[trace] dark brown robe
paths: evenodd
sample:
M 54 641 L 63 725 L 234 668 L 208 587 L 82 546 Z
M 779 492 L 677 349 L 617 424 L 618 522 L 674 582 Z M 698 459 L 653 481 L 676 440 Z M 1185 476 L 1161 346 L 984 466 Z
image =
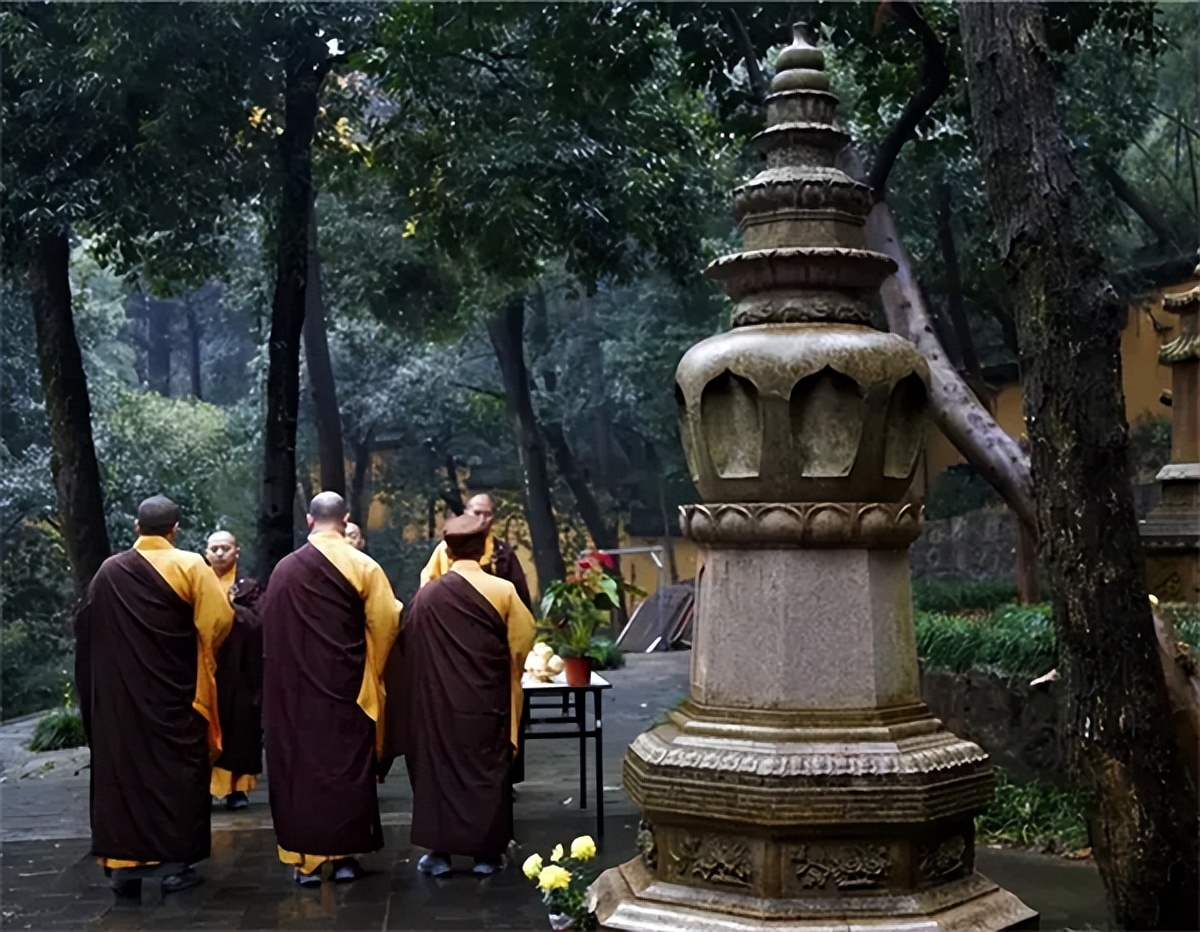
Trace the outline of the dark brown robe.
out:
M 339 570 L 316 548 L 307 543 L 276 566 L 259 606 L 264 645 L 264 685 L 263 718 L 270 807 L 279 845 L 287 851 L 311 855 L 350 856 L 377 850 L 383 845 L 376 783 L 375 724 L 356 702 L 364 677 L 366 654 L 365 608 L 361 596 Z
M 130 550 L 108 558 L 97 572 L 75 617 L 76 650 L 75 679 L 84 726 L 91 752 L 90 801 L 93 855 L 110 859 L 196 863 L 210 855 L 209 751 L 206 720 L 194 707 L 197 673 L 197 636 L 192 609 L 138 551 Z
M 532 611 L 531 596 L 523 569 L 513 548 L 505 542 L 497 538 L 493 538 L 493 558 L 490 567 L 484 567 L 494 575 L 512 582 L 521 601 Z
M 403 648 L 397 713 L 405 716 L 401 728 L 413 797 L 412 844 L 437 851 L 493 859 L 504 852 L 512 836 L 510 705 L 510 656 L 506 623 L 493 606 L 461 575 L 451 572 L 423 587 L 414 598 L 400 636 Z
M 222 728 L 222 753 L 214 765 L 237 775 L 259 775 L 262 771 L 262 714 L 263 642 L 261 626 L 256 606 L 263 593 L 254 579 L 238 579 L 231 591 L 235 614 L 234 622 L 227 639 L 218 653 L 216 675 L 219 717 Z

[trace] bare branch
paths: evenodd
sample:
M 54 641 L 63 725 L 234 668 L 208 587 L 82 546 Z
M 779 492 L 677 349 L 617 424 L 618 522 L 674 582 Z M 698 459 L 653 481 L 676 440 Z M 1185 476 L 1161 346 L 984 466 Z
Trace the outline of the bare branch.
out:
M 944 42 L 932 29 L 921 13 L 918 4 L 906 1 L 890 3 L 889 8 L 895 18 L 918 36 L 924 49 L 924 57 L 917 89 L 879 147 L 868 180 L 877 201 L 886 200 L 888 176 L 904 144 L 915 135 L 917 126 L 945 91 L 949 83 L 949 73 Z
M 727 5 L 724 9 L 731 21 L 741 49 L 755 100 L 760 104 L 764 101 L 769 88 L 768 83 L 759 63 L 756 51 L 743 22 L 738 14 L 735 6 Z

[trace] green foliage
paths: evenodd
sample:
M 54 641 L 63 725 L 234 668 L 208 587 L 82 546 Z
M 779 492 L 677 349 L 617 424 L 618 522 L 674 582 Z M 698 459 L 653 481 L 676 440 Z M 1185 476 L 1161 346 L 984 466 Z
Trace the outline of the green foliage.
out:
M 588 656 L 593 660 L 593 669 L 601 670 L 618 669 L 625 666 L 625 654 L 616 646 L 614 639 L 598 635 L 593 641 Z
M 914 605 L 918 611 L 951 614 L 960 612 L 984 610 L 990 612 L 1016 599 L 1016 586 L 1004 583 L 961 581 L 914 580 L 912 586 Z
M 1156 417 L 1147 415 L 1136 420 L 1130 426 L 1130 456 L 1136 482 L 1152 482 L 1158 472 L 1169 460 L 1171 439 L 1171 421 L 1169 416 Z
M 87 743 L 82 720 L 78 708 L 66 707 L 50 713 L 38 720 L 28 746 L 31 751 L 39 752 L 74 748 L 83 746 Z
M 976 817 L 977 840 L 986 843 L 1003 843 L 1053 852 L 1074 852 L 1087 845 L 1088 837 L 1085 817 L 1087 796 L 1077 790 L 1060 790 L 1037 781 L 1024 784 L 1012 783 L 1002 769 L 997 769 L 997 786 L 992 802 L 987 811 Z
M 921 612 L 916 613 L 915 624 L 918 657 L 924 666 L 960 673 L 972 670 L 989 670 L 1005 676 L 1024 678 L 1044 674 L 1058 664 L 1057 649 L 1048 606 L 1008 606 L 999 607 L 988 618 Z
M 972 466 L 964 465 L 951 465 L 937 477 L 929 494 L 926 506 L 926 516 L 930 521 L 958 516 L 985 507 L 1001 505 L 1002 500 L 997 492 Z
M 1162 603 L 1158 610 L 1173 623 L 1179 637 L 1194 650 L 1200 649 L 1200 607 L 1193 603 Z

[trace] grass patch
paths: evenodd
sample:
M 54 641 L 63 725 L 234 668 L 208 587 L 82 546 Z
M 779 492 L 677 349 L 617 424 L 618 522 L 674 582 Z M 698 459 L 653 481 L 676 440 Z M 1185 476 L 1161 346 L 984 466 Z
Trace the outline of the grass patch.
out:
M 81 717 L 77 709 L 71 708 L 63 708 L 50 713 L 38 721 L 28 746 L 31 751 L 40 752 L 80 747 L 86 745 L 86 738 Z
M 1059 853 L 1077 852 L 1088 844 L 1085 816 L 1085 796 L 1078 790 L 1060 790 L 1040 782 L 1017 784 L 1010 782 L 1004 772 L 997 769 L 997 788 L 989 810 L 975 818 L 978 840 L 985 843 L 1002 843 Z
M 1037 677 L 1057 665 L 1057 650 L 1049 608 L 1045 606 L 1025 606 L 1005 605 L 985 617 L 956 615 L 928 612 L 917 612 L 915 622 L 918 657 L 925 666 L 961 673 L 974 669 L 985 670 L 1013 677 Z
M 1015 602 L 1017 593 L 1015 586 L 1007 583 L 956 581 L 952 582 L 935 580 L 914 580 L 912 587 L 915 608 L 919 611 L 951 614 L 968 611 L 992 611 L 1005 604 Z

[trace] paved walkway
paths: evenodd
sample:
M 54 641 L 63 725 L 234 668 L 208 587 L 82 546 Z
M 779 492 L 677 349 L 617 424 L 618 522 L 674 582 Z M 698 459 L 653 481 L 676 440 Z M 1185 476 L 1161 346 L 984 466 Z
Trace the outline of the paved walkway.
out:
M 0 808 L 3 885 L 0 925 L 7 929 L 151 929 L 542 930 L 548 927 L 539 896 L 516 869 L 483 880 L 464 872 L 435 881 L 414 871 L 418 854 L 407 842 L 411 795 L 402 769 L 380 786 L 386 848 L 363 861 L 372 874 L 357 883 L 314 891 L 297 889 L 277 860 L 264 786 L 252 794 L 252 807 L 239 813 L 214 811 L 212 857 L 201 866 L 203 885 L 168 897 L 158 908 L 116 901 L 88 852 L 86 750 L 34 756 L 23 747 L 34 722 L 27 720 L 0 726 Z M 605 697 L 606 833 L 599 845 L 598 868 L 626 861 L 634 852 L 637 814 L 620 789 L 620 762 L 628 743 L 685 695 L 688 654 L 634 656 L 625 669 L 607 674 L 615 686 Z M 1103 929 L 1103 894 L 1094 865 L 1017 852 L 986 849 L 978 851 L 978 868 L 1043 912 L 1042 928 Z M 519 857 L 594 831 L 594 809 L 578 809 L 577 744 L 567 741 L 530 743 L 526 777 L 515 809 Z

